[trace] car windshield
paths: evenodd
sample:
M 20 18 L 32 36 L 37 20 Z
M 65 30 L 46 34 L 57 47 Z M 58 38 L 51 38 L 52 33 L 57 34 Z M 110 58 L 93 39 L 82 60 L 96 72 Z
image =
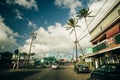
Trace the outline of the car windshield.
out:
M 78 65 L 78 67 L 88 67 L 85 65 Z
M 105 72 L 113 72 L 120 73 L 120 65 L 104 65 L 102 66 L 97 69 L 96 70 L 96 71 Z
M 57 65 L 57 63 L 53 63 L 52 65 Z

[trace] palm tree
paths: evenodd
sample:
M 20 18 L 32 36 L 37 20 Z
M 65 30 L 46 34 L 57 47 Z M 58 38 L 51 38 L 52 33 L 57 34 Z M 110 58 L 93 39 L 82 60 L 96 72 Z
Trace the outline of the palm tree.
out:
M 30 56 L 34 56 L 35 54 L 36 53 L 31 53 Z
M 76 46 L 76 63 L 78 61 L 78 57 L 77 46 L 78 42 L 79 44 L 76 31 L 76 27 L 80 27 L 78 24 L 77 26 L 78 20 L 71 18 L 70 18 L 67 23 L 68 27 L 67 25 L 66 30 L 72 29 L 70 33 L 71 34 L 74 30 L 75 37 L 75 41 L 74 42 Z M 78 47 L 82 48 L 80 46 Z M 81 50 L 82 50 L 83 49 L 81 49 Z
M 89 17 L 93 17 L 95 16 L 90 16 L 90 15 L 92 11 L 89 11 L 89 8 L 84 8 L 80 9 L 77 13 L 78 15 L 77 16 L 79 19 L 84 18 L 85 20 L 86 25 L 89 35 L 90 33 L 88 26 L 87 19 L 85 18 Z
M 28 55 L 26 52 L 22 52 L 21 54 L 20 52 L 20 56 L 24 58 L 24 62 L 25 60 Z
M 25 58 L 28 54 L 26 52 L 22 52 L 24 53 L 21 53 L 24 58 L 25 60 Z

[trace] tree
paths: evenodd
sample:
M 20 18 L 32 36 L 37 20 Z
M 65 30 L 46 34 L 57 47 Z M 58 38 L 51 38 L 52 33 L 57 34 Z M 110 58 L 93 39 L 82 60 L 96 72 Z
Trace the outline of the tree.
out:
M 78 60 L 78 56 L 77 47 L 78 42 L 79 44 L 76 31 L 76 27 L 80 27 L 81 26 L 77 25 L 78 21 L 79 20 L 77 20 L 74 18 L 75 19 L 71 18 L 70 18 L 67 23 L 68 27 L 67 25 L 66 30 L 72 29 L 70 33 L 74 32 L 75 37 L 75 41 L 74 42 L 76 46 L 76 63 Z M 80 43 L 79 46 L 81 48 Z M 83 49 L 81 49 L 81 50 L 82 50 Z
M 29 55 L 25 52 L 21 52 L 23 53 L 19 53 L 21 54 L 19 55 L 25 59 L 27 55 L 28 56 Z
M 11 68 L 12 62 L 12 57 L 13 53 L 7 51 L 2 53 L 1 52 L 0 64 L 0 68 L 5 69 Z
M 30 56 L 34 56 L 35 54 L 36 53 L 31 53 Z
M 85 20 L 86 25 L 89 35 L 90 33 L 88 26 L 87 19 L 85 18 L 89 17 L 93 17 L 95 16 L 90 16 L 90 15 L 92 11 L 89 11 L 89 8 L 84 8 L 80 9 L 77 13 L 78 15 L 77 16 L 79 19 L 84 18 Z

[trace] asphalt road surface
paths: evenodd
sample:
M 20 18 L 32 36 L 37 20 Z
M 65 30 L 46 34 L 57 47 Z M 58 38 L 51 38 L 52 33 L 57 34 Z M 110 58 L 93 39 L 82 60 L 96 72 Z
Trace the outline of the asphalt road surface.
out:
M 24 70 L 10 71 L 0 73 L 0 80 L 87 80 L 89 78 L 90 74 L 88 73 L 80 73 L 78 74 L 74 72 L 72 68 L 68 68 L 62 69 L 53 70 L 49 68 L 47 69 L 34 69 Z

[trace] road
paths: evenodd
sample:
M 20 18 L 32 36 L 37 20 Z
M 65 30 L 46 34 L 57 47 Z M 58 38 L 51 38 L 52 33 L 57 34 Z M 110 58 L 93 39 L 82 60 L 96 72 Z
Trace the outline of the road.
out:
M 73 71 L 73 69 L 69 68 L 62 69 L 52 70 L 50 68 L 48 69 L 33 69 L 25 70 L 11 71 L 5 72 L 2 74 L 1 72 L 0 76 L 0 80 L 87 80 L 89 78 L 90 74 L 86 73 L 80 73 L 78 74 Z

